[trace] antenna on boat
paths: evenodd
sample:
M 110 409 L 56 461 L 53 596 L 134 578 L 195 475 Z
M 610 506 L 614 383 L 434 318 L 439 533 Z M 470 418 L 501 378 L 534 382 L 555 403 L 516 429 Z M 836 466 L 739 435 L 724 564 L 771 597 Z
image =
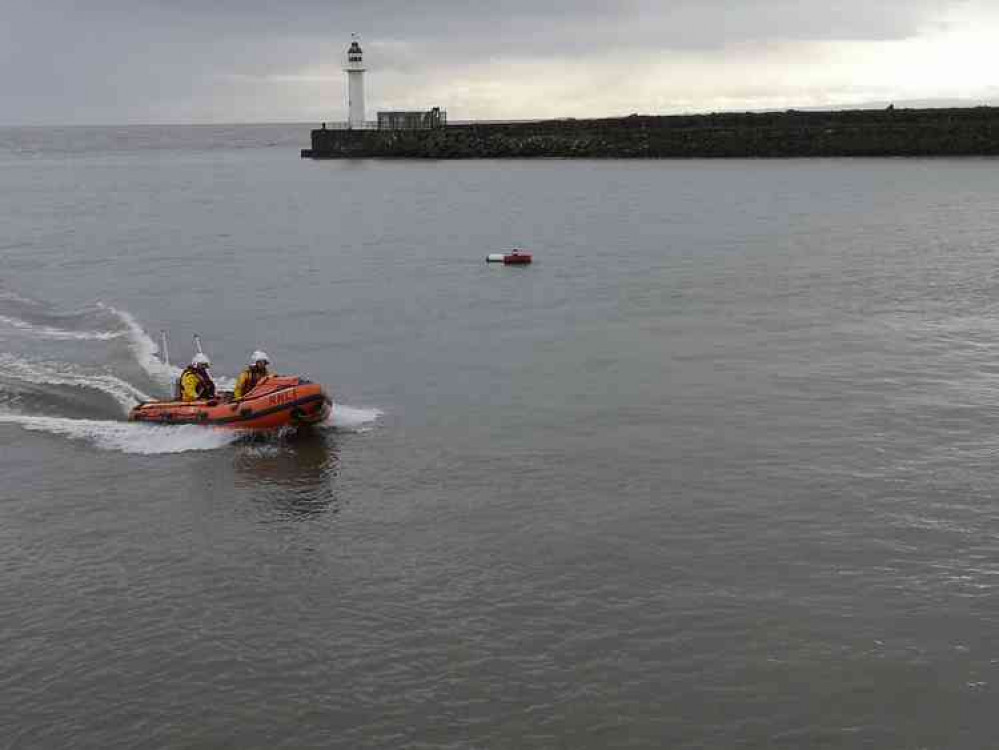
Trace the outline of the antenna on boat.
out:
M 193 341 L 195 349 L 197 354 L 203 354 L 200 336 L 196 332 L 193 336 Z
M 168 342 L 166 330 L 161 330 L 161 336 L 160 357 L 162 364 L 169 366 L 170 363 L 169 358 Z

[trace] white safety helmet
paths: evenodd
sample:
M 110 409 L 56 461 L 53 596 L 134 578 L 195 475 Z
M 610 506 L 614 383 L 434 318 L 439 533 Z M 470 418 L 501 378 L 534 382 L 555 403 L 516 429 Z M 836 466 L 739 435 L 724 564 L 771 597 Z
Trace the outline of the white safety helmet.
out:
M 252 365 L 262 361 L 266 364 L 269 364 L 269 358 L 265 351 L 257 350 L 252 353 L 249 360 L 249 364 Z
M 204 353 L 198 352 L 193 358 L 191 362 L 191 366 L 194 367 L 204 366 L 206 368 L 210 367 L 210 361 L 208 357 Z

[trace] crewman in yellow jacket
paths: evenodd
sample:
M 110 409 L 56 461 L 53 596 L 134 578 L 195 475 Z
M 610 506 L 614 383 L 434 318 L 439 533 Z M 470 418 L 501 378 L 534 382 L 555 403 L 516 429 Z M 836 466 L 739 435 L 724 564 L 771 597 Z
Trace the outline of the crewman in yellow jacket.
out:
M 245 397 L 264 379 L 270 375 L 268 370 L 269 358 L 265 352 L 259 350 L 252 352 L 247 368 L 242 371 L 236 383 L 233 395 L 237 400 Z
M 185 401 L 206 400 L 215 397 L 215 385 L 208 371 L 210 364 L 209 358 L 204 354 L 200 352 L 193 357 L 190 365 L 182 373 L 180 378 L 181 398 Z

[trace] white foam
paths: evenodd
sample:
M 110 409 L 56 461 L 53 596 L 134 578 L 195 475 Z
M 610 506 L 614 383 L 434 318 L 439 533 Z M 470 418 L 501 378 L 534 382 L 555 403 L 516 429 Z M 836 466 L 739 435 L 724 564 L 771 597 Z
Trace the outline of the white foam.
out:
M 103 302 L 97 302 L 98 306 L 119 318 L 127 328 L 131 348 L 138 364 L 153 380 L 171 388 L 184 369 L 180 367 L 164 363 L 159 357 L 159 346 L 130 313 Z M 213 380 L 219 390 L 233 390 L 237 379 L 213 374 Z
M 123 322 L 127 329 L 130 346 L 137 361 L 141 368 L 155 381 L 170 387 L 181 372 L 180 368 L 164 363 L 158 356 L 159 346 L 146 332 L 131 314 L 105 303 L 97 302 L 98 306 L 114 315 Z
M 335 403 L 334 402 L 331 415 L 323 426 L 350 431 L 362 431 L 366 426 L 375 422 L 384 413 L 376 408 L 366 408 L 352 407 Z
M 59 363 L 23 360 L 8 354 L 0 354 L 0 375 L 29 383 L 88 388 L 102 392 L 110 396 L 121 405 L 126 413 L 138 401 L 149 401 L 151 397 L 127 382 L 113 375 L 84 373 L 68 364 Z
M 16 424 L 28 430 L 46 432 L 88 442 L 101 449 L 133 454 L 167 454 L 218 449 L 239 440 L 242 436 L 241 432 L 193 425 L 160 426 L 105 420 L 91 420 L 7 413 L 0 412 L 0 423 Z
M 0 324 L 15 330 L 46 338 L 69 340 L 109 340 L 121 337 L 125 333 L 121 331 L 74 331 L 47 326 L 35 325 L 20 319 L 0 315 Z

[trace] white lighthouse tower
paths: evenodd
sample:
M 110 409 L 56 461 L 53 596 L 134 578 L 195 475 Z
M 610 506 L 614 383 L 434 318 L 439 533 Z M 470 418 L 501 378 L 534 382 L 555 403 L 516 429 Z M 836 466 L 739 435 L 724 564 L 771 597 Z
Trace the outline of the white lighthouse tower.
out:
M 363 128 L 365 123 L 364 78 L 365 68 L 363 64 L 363 53 L 356 35 L 353 35 L 353 39 L 347 51 L 347 62 L 344 68 L 347 75 L 348 83 L 347 91 L 348 95 L 348 128 Z

